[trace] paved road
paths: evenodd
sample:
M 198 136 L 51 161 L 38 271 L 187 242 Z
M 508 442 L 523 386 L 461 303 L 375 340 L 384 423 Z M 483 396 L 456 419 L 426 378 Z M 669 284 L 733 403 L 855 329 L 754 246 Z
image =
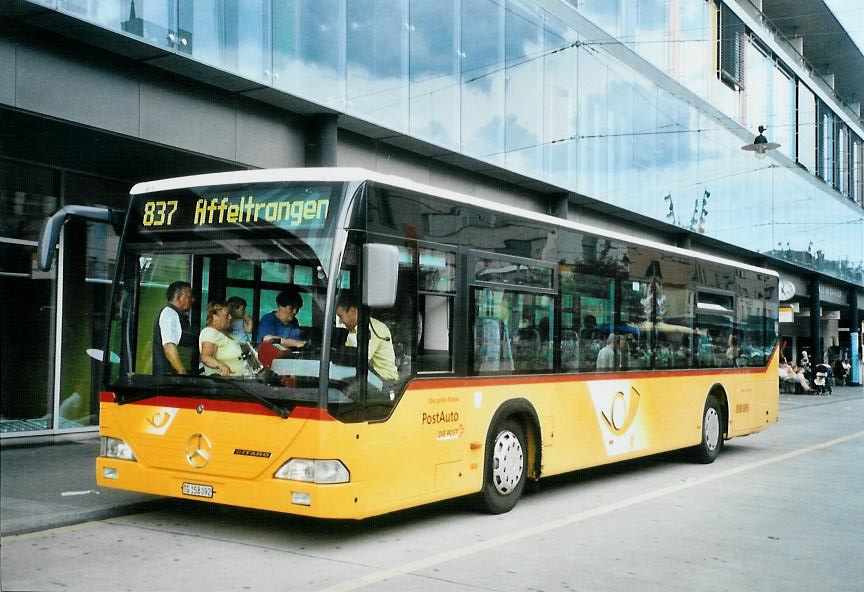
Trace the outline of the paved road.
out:
M 524 498 L 513 512 L 500 516 L 477 515 L 458 500 L 356 523 L 314 521 L 276 514 L 176 501 L 161 510 L 2 538 L 2 590 L 399 590 L 755 590 L 862 590 L 864 579 L 864 395 L 838 398 L 782 397 L 780 422 L 764 433 L 732 441 L 712 466 L 688 464 L 680 455 L 670 454 L 545 480 L 540 491 Z

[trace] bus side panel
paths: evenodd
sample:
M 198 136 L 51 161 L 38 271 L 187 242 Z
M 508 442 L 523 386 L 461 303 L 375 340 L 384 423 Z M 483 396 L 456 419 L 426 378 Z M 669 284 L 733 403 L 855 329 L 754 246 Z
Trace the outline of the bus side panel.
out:
M 776 420 L 776 386 L 771 369 L 764 372 L 729 372 L 693 376 L 645 377 L 618 375 L 612 378 L 576 376 L 571 380 L 527 379 L 525 384 L 495 384 L 491 381 L 455 380 L 447 386 L 426 389 L 421 381 L 411 385 L 390 419 L 361 428 L 366 444 L 360 464 L 364 485 L 385 507 L 389 498 L 396 507 L 384 508 L 374 501 L 369 509 L 373 514 L 437 499 L 479 491 L 482 484 L 485 441 L 494 412 L 508 399 L 523 398 L 532 403 L 541 426 L 543 475 L 550 475 L 696 445 L 701 440 L 701 421 L 706 397 L 713 386 L 719 384 L 728 394 L 734 436 L 752 433 Z M 736 418 L 734 414 L 737 405 L 751 410 Z

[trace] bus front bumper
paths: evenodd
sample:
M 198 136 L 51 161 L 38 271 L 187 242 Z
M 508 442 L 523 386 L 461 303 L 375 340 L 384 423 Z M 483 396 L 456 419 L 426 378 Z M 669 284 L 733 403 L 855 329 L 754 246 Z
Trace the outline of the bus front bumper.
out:
M 182 473 L 146 467 L 137 462 L 104 457 L 98 457 L 96 461 L 97 484 L 101 487 L 114 488 L 161 496 L 178 498 L 322 518 L 341 519 L 357 519 L 365 517 L 357 485 L 353 483 L 319 484 L 273 478 L 269 475 L 258 479 L 240 479 L 190 472 Z

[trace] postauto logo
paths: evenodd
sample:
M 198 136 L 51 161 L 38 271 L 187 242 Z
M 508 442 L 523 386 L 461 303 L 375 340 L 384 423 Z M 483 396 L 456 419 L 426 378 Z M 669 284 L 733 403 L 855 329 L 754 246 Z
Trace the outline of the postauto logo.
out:
M 641 395 L 629 380 L 616 380 L 612 381 L 589 381 L 588 386 L 608 457 L 629 453 L 644 448 L 645 444 L 638 416 L 639 406 Z

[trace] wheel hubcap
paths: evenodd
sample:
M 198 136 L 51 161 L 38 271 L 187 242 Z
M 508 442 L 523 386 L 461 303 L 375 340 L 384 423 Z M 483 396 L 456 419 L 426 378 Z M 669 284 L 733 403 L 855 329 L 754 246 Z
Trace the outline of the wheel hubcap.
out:
M 705 429 L 705 438 L 707 448 L 712 451 L 718 446 L 720 435 L 720 420 L 717 411 L 713 408 L 709 408 L 706 412 L 704 421 Z
M 507 495 L 518 485 L 521 479 L 524 463 L 522 447 L 517 437 L 511 432 L 506 430 L 499 433 L 494 444 L 493 459 L 493 482 L 496 489 L 501 495 Z

